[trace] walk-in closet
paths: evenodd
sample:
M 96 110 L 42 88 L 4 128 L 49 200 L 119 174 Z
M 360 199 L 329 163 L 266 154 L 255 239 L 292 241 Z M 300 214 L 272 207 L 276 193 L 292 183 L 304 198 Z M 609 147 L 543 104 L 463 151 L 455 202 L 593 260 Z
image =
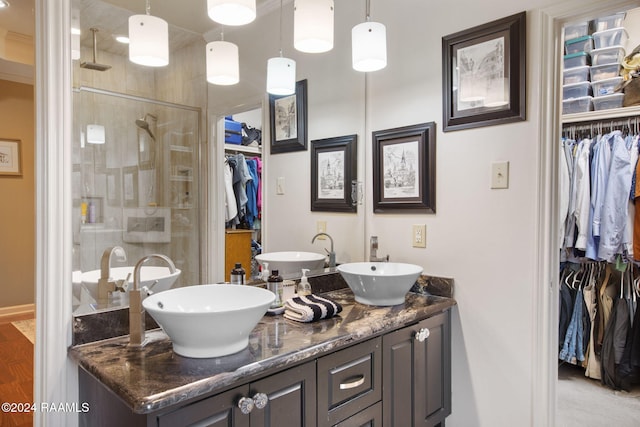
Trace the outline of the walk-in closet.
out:
M 640 44 L 640 9 L 614 12 L 588 20 L 569 23 L 562 28 L 564 45 L 562 93 L 563 98 L 562 135 L 559 142 L 558 201 L 560 216 L 558 239 L 560 254 L 558 341 L 558 427 L 613 425 L 621 427 L 640 425 L 640 279 L 640 164 L 638 160 L 640 133 L 640 53 L 635 51 Z

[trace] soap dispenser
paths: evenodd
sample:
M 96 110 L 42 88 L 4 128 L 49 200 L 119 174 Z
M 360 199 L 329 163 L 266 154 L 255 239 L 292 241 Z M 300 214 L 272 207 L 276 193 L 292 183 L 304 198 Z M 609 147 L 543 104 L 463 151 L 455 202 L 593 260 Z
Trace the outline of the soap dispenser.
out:
M 297 287 L 297 295 L 300 296 L 304 296 L 309 295 L 313 292 L 306 276 L 306 273 L 310 270 L 308 269 L 302 269 L 302 276 L 299 283 Z
M 265 262 L 264 264 L 263 262 L 263 268 L 261 273 L 261 277 L 264 282 L 268 282 L 268 281 L 270 274 L 269 268 L 269 263 Z

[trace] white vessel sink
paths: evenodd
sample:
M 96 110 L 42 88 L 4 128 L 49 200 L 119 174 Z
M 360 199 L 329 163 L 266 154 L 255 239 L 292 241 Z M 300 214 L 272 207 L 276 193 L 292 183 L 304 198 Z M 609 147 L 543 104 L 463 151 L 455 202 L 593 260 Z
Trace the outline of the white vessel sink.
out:
M 181 273 L 181 270 L 177 269 L 173 274 L 168 267 L 160 266 L 142 266 L 140 272 L 140 287 L 146 286 L 155 293 L 170 289 Z M 81 284 L 86 288 L 90 296 L 97 300 L 98 296 L 98 281 L 102 272 L 99 269 L 81 273 L 80 278 Z M 110 277 L 115 280 L 125 280 L 130 273 L 128 282 L 130 289 L 133 284 L 133 272 L 134 266 L 126 266 L 122 267 L 114 267 L 110 268 Z
M 338 265 L 337 269 L 341 274 L 354 294 L 356 301 L 364 304 L 380 306 L 390 306 L 404 303 L 406 295 L 422 272 L 423 268 L 417 265 L 403 263 L 383 262 L 359 262 Z
M 317 270 L 324 268 L 326 255 L 310 252 L 287 251 L 281 252 L 273 252 L 260 254 L 255 257 L 258 262 L 264 267 L 264 263 L 267 262 L 269 271 L 278 270 L 280 275 L 288 275 L 301 274 L 301 269 Z
M 275 299 L 275 295 L 266 289 L 244 285 L 210 284 L 182 287 L 151 295 L 142 301 L 143 306 L 171 339 L 175 353 L 186 357 L 199 358 L 217 357 L 239 352 L 248 346 L 248 339 L 251 332 Z

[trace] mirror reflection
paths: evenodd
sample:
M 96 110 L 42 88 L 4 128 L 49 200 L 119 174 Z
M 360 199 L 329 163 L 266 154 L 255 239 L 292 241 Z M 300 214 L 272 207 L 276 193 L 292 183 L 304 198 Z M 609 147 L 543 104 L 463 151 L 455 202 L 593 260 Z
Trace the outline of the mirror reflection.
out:
M 178 271 L 172 272 L 165 266 L 144 265 L 141 271 L 141 285 L 154 292 L 199 281 L 199 199 L 193 195 L 199 193 L 199 109 L 84 87 L 74 92 L 75 119 L 74 134 L 80 136 L 74 143 L 73 157 L 74 249 L 74 277 L 73 290 L 74 304 L 83 312 L 127 304 L 127 288 L 133 281 L 133 267 L 137 260 L 150 253 L 162 253 L 174 260 Z
M 364 252 L 364 212 L 345 214 L 310 211 L 309 151 L 271 155 L 269 149 L 269 115 L 265 90 L 267 58 L 277 56 L 280 46 L 297 62 L 297 80 L 309 79 L 309 146 L 314 139 L 365 133 L 365 76 L 351 69 L 350 44 L 337 42 L 332 51 L 321 55 L 302 54 L 293 50 L 292 29 L 293 2 L 285 1 L 283 19 L 280 25 L 280 2 L 258 1 L 258 19 L 249 26 L 225 29 L 224 40 L 233 40 L 240 48 L 240 83 L 230 86 L 208 85 L 205 74 L 205 44 L 221 38 L 220 27 L 208 20 L 201 1 L 187 0 L 178 7 L 156 2 L 151 12 L 169 22 L 170 63 L 165 67 L 146 67 L 129 62 L 127 45 L 117 42 L 117 36 L 128 34 L 127 21 L 132 14 L 144 13 L 144 2 L 133 4 L 124 0 L 73 0 L 71 21 L 82 30 L 79 38 L 72 37 L 74 102 L 73 199 L 74 246 L 73 259 L 74 302 L 77 314 L 127 305 L 126 288 L 131 267 L 141 258 L 154 252 L 170 256 L 178 271 L 172 274 L 165 265 L 148 262 L 142 268 L 142 285 L 156 283 L 150 290 L 230 280 L 229 272 L 240 259 L 227 251 L 235 239 L 249 240 L 249 261 L 241 261 L 250 279 L 262 276 L 255 255 L 288 251 L 314 252 L 342 263 L 362 259 Z M 262 210 L 252 232 L 228 225 L 224 214 L 224 158 L 240 153 L 246 158 L 262 159 Z M 223 144 L 224 120 L 226 116 L 263 132 L 261 147 Z M 335 40 L 349 40 L 351 27 L 364 18 L 364 4 L 343 3 L 335 21 Z M 358 182 L 364 179 L 365 137 L 358 149 Z M 323 224 L 332 241 L 324 236 L 313 239 Z M 276 183 L 286 182 L 283 193 Z M 300 277 L 300 271 L 289 277 Z

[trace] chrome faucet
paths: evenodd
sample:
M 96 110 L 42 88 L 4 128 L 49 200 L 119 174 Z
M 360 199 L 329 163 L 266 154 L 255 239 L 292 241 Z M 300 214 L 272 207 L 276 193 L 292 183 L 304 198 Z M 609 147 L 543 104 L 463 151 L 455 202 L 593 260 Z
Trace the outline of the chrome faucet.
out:
M 126 254 L 123 248 L 119 246 L 105 248 L 101 260 L 101 272 L 98 284 L 98 303 L 104 304 L 108 302 L 110 294 L 116 291 L 125 292 L 127 287 L 128 282 L 130 275 L 128 275 L 126 279 L 117 281 L 112 279 L 110 276 L 110 268 L 113 255 L 117 257 L 119 261 L 123 262 L 127 260 Z
M 389 260 L 389 255 L 387 254 L 386 256 L 382 257 L 377 257 L 378 243 L 378 237 L 376 236 L 371 236 L 370 241 L 370 262 L 388 262 Z
M 331 249 L 330 251 L 324 250 L 328 253 L 329 257 L 329 267 L 336 267 L 336 255 L 334 251 L 334 243 L 332 238 L 329 234 L 322 232 L 321 233 L 317 233 L 312 239 L 311 243 L 313 244 L 316 238 L 320 236 L 325 236 L 329 238 L 331 243 Z
M 140 259 L 135 265 L 133 273 L 133 289 L 129 291 L 129 324 L 130 334 L 129 346 L 142 347 L 145 343 L 145 311 L 142 305 L 143 294 L 149 291 L 144 288 L 140 288 L 140 271 L 144 263 L 153 258 L 161 259 L 168 265 L 171 274 L 175 273 L 176 269 L 174 262 L 168 257 L 162 254 L 150 254 Z

